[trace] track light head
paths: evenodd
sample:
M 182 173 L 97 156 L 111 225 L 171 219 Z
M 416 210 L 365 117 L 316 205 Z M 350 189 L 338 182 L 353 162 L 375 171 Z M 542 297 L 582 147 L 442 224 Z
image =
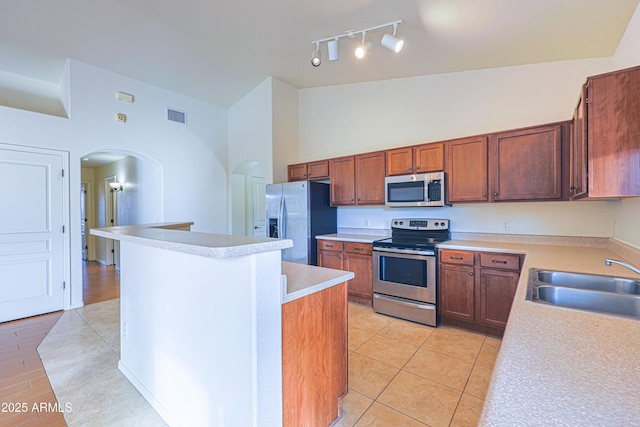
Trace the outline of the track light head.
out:
M 395 52 L 396 53 L 400 52 L 403 47 L 404 41 L 401 39 L 396 38 L 397 26 L 397 22 L 394 26 L 393 36 L 385 32 L 381 41 L 382 46 Z
M 316 49 L 313 51 L 311 59 L 311 64 L 315 67 L 317 67 L 321 65 L 321 58 L 319 50 L 319 43 L 316 43 Z
M 330 61 L 340 60 L 339 59 L 338 42 L 338 38 L 334 39 L 327 42 L 328 52 L 328 57 Z
M 365 42 L 366 31 L 363 31 L 362 43 L 355 48 L 354 54 L 357 59 L 363 59 L 367 52 L 371 47 L 371 43 L 369 42 Z

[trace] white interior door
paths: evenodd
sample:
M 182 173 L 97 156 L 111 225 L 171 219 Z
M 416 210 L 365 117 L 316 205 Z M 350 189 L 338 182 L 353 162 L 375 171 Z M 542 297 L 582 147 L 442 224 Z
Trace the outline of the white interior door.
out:
M 82 260 L 88 260 L 87 225 L 87 220 L 88 222 L 87 213 L 87 184 L 82 182 L 80 193 L 81 219 L 81 225 L 82 247 Z
M 0 182 L 5 183 L 2 193 L 2 207 L 0 211 L 0 322 L 12 320 L 64 309 L 65 245 L 64 172 L 65 159 L 62 154 L 48 153 L 43 150 L 23 151 L 16 149 L 6 149 L 0 146 Z
M 253 230 L 253 236 L 262 237 L 266 237 L 266 215 L 265 206 L 266 202 L 265 185 L 265 178 L 252 176 L 251 181 L 253 199 L 252 204 Z

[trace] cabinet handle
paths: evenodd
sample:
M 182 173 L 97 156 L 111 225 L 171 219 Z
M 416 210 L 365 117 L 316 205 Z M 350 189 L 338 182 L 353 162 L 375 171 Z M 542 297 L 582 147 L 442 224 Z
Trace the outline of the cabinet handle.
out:
M 475 274 L 473 272 L 469 272 L 469 275 L 472 276 Z
M 364 249 L 359 247 L 355 247 L 354 250 L 359 251 L 363 251 Z
M 577 187 L 575 186 L 571 186 L 570 189 L 570 191 L 576 191 Z
M 485 276 L 485 274 L 483 273 L 481 273 L 481 277 L 484 278 Z
M 450 259 L 455 260 L 463 260 L 463 257 L 456 257 L 450 256 Z
M 492 263 L 497 264 L 507 264 L 507 261 L 495 260 L 495 259 L 491 261 Z
M 482 197 L 483 196 L 485 199 L 487 197 L 487 193 L 483 193 Z
M 326 247 L 333 248 L 334 246 L 329 244 L 325 244 Z
M 498 192 L 494 192 L 494 196 L 498 196 L 499 193 Z

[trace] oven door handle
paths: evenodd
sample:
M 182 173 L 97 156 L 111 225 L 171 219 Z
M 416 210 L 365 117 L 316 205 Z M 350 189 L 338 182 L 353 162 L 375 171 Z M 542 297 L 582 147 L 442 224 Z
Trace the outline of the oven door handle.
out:
M 416 250 L 390 249 L 381 247 L 377 247 L 375 245 L 372 249 L 375 251 L 381 252 L 392 253 L 404 254 L 413 255 L 431 255 L 431 256 L 435 255 L 435 251 L 424 250 L 426 251 Z
M 434 305 L 429 304 L 429 305 L 413 303 L 406 302 L 396 298 L 393 298 L 393 302 L 397 304 L 413 308 L 418 308 L 426 310 L 436 310 L 436 306 Z M 378 294 L 374 294 L 374 298 L 379 299 L 382 297 Z

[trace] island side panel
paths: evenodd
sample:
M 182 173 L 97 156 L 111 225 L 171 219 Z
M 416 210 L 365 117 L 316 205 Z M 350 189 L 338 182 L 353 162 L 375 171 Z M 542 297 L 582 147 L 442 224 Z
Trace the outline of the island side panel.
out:
M 119 368 L 170 425 L 282 425 L 281 353 L 280 250 L 232 258 L 210 258 L 129 243 L 121 241 L 121 356 Z
M 283 335 L 283 385 L 284 427 L 308 425 L 328 426 L 338 417 L 338 398 L 347 392 L 347 293 L 346 282 L 287 303 L 282 305 Z

